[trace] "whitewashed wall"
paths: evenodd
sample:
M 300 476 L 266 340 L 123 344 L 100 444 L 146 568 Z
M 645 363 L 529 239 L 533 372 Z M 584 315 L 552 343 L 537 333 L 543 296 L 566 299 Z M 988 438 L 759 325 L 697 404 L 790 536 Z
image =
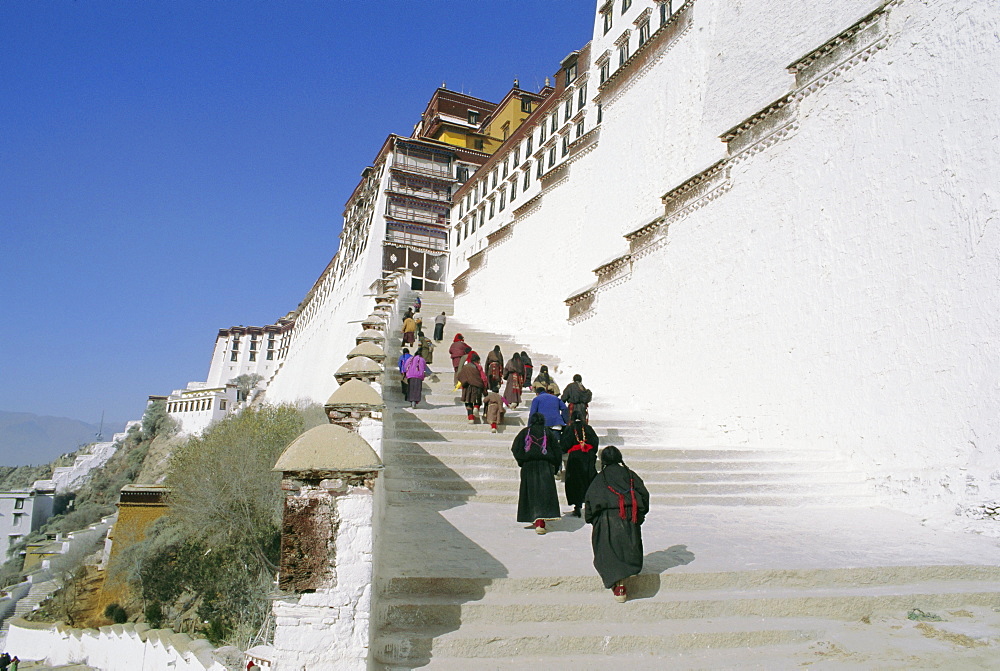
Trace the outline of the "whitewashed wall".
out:
M 18 656 L 23 662 L 40 661 L 48 665 L 83 664 L 105 671 L 161 671 L 166 668 L 181 671 L 228 671 L 226 666 L 216 658 L 215 650 L 207 641 L 176 633 L 169 629 L 151 630 L 143 624 L 124 624 L 84 630 L 68 628 L 58 624 L 31 623 L 17 617 L 11 622 L 5 648 Z
M 639 228 L 663 209 L 658 197 L 727 155 L 719 136 L 796 86 L 785 67 L 847 28 L 881 3 L 854 1 L 820 5 L 770 0 L 696 0 L 691 26 L 647 72 L 607 104 L 598 147 L 572 164 L 568 179 L 544 195 L 539 208 L 514 226 L 511 237 L 487 252 L 486 266 L 471 277 L 467 294 L 456 297 L 456 314 L 501 331 L 512 330 L 555 351 L 604 394 L 712 426 L 739 426 L 761 443 L 775 446 L 844 448 L 867 470 L 887 500 L 915 509 L 1000 495 L 998 311 L 1000 246 L 996 230 L 1000 168 L 994 140 L 1000 134 L 998 13 L 994 2 L 911 0 L 889 6 L 880 47 L 846 62 L 830 61 L 828 78 L 801 93 L 790 127 L 734 160 L 720 190 L 673 219 L 655 251 L 645 250 L 599 291 L 592 309 L 567 326 L 561 299 L 595 279 L 588 271 L 627 246 L 619 234 Z M 525 257 L 532 261 L 512 275 L 510 265 Z
M 381 242 L 384 238 L 384 220 L 377 216 L 371 228 L 367 249 L 342 277 L 333 283 L 320 284 L 312 301 L 315 305 L 305 325 L 296 324 L 287 356 L 267 386 L 266 401 L 272 403 L 305 401 L 323 404 L 338 386 L 333 374 L 344 362 L 346 353 L 356 346 L 355 338 L 363 329 L 360 323 L 372 310 L 374 306 L 370 285 L 381 277 L 382 249 Z

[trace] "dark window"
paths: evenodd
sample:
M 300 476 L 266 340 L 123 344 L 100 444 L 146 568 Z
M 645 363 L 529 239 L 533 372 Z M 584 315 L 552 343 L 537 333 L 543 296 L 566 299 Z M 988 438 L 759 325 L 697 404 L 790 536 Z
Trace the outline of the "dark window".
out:
M 548 158 L 548 167 L 551 168 L 554 166 L 556 159 L 556 150 L 555 146 L 552 146 L 549 151 Z
M 544 170 L 544 159 L 539 159 L 537 163 L 537 168 L 536 177 L 541 178 L 543 174 Z
M 631 0 L 622 0 L 621 9 L 621 13 L 623 14 L 628 10 L 631 5 Z
M 602 111 L 602 105 L 599 103 L 597 107 L 597 122 L 599 125 L 602 121 L 603 114 Z
M 238 352 L 234 350 L 231 355 L 231 361 L 237 361 L 238 359 Z
M 566 84 L 567 86 L 573 82 L 577 78 L 578 70 L 578 65 L 575 61 L 574 63 L 565 68 L 566 78 Z
M 489 205 L 489 217 L 491 220 L 494 216 L 495 212 L 495 201 L 491 198 Z
M 650 29 L 649 22 L 645 21 L 640 25 L 639 30 L 639 46 L 641 47 L 649 39 Z
M 466 166 L 456 166 L 456 178 L 460 183 L 464 183 L 468 180 L 469 176 L 469 168 Z
M 517 177 L 516 174 L 512 180 L 511 179 L 510 186 L 510 199 L 512 202 L 516 199 L 517 187 Z
M 508 176 L 509 167 L 508 166 L 509 162 L 508 159 L 505 159 L 502 166 L 502 177 L 505 178 Z
M 603 13 L 603 30 L 606 35 L 612 27 L 613 23 L 612 18 L 612 12 L 610 8 Z
M 619 67 L 623 66 L 629 57 L 629 44 L 627 40 L 621 44 L 619 48 Z
M 539 128 L 539 144 L 540 146 L 544 143 L 546 135 L 546 125 L 544 119 Z
M 532 153 L 533 149 L 533 135 L 529 134 L 526 140 L 525 153 L 526 157 Z
M 256 353 L 255 351 L 251 351 L 249 355 L 249 360 L 252 361 L 256 361 Z
M 602 84 L 608 80 L 610 75 L 610 61 L 605 61 L 601 64 L 600 75 L 600 83 Z
M 520 151 L 519 147 L 514 149 L 512 157 L 512 162 L 515 167 L 519 164 Z
M 250 350 L 252 351 L 256 351 L 257 349 L 257 344 L 259 344 L 255 341 L 251 341 L 250 346 Z
M 474 142 L 474 148 L 477 150 L 482 151 L 484 147 L 484 143 L 482 139 L 475 139 Z
M 582 120 L 576 124 L 576 136 L 577 138 L 581 137 L 584 133 L 584 123 Z
M 660 26 L 664 25 L 668 19 L 671 13 L 671 7 L 670 9 L 671 2 L 667 1 L 668 2 L 661 2 L 659 7 L 660 11 Z
M 19 499 L 15 499 L 14 508 L 15 510 L 19 510 L 24 508 L 24 505 L 25 499 L 21 498 L 17 498 Z
M 526 97 L 521 97 L 521 111 L 525 113 L 530 113 L 532 110 L 532 102 L 530 98 Z
M 562 139 L 562 156 L 566 156 L 569 151 L 569 135 L 564 135 Z
M 565 109 L 565 113 L 564 120 L 569 121 L 572 116 L 572 106 L 573 100 L 572 95 L 566 100 Z
M 551 118 L 550 130 L 554 133 L 558 130 L 558 111 L 552 113 Z
M 586 83 L 584 83 L 579 90 L 578 99 L 578 109 L 583 109 L 586 103 Z
M 502 186 L 500 190 L 499 203 L 499 211 L 504 211 L 506 204 L 506 187 Z
M 274 352 L 269 350 L 270 351 L 267 351 L 266 359 L 269 360 L 273 360 L 273 358 Z
M 471 124 L 478 124 L 480 116 L 478 111 L 468 110 L 468 122 Z
M 526 191 L 529 188 L 530 184 L 531 167 L 530 163 L 528 163 L 525 170 L 524 175 L 524 180 L 522 186 L 522 191 Z

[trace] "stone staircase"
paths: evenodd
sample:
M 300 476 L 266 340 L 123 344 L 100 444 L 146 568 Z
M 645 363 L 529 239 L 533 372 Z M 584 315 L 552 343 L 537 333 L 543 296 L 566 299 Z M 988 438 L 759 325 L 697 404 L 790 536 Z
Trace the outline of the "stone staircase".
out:
M 868 484 L 835 453 L 720 445 L 706 432 L 672 424 L 669 418 L 642 417 L 597 401 L 591 406 L 592 423 L 603 445 L 618 444 L 631 467 L 642 475 L 651 493 L 651 512 L 644 527 L 646 557 L 643 574 L 629 581 L 630 602 L 614 604 L 591 566 L 589 526 L 569 515 L 550 525 L 550 533 L 539 537 L 514 521 L 520 475 L 509 452 L 512 438 L 525 425 L 530 393 L 519 409 L 509 411 L 498 435 L 478 421 L 470 426 L 453 384 L 447 347 L 458 330 L 481 356 L 498 343 L 506 356 L 527 349 L 537 370 L 542 363 L 554 370 L 559 361 L 504 336 L 479 330 L 451 318 L 430 368 L 441 374 L 425 382 L 425 399 L 415 411 L 406 406 L 395 383 L 385 387 L 391 429 L 384 444 L 387 508 L 377 541 L 374 659 L 381 668 L 503 668 L 590 669 L 613 662 L 653 669 L 695 654 L 707 660 L 705 668 L 726 668 L 722 656 L 742 650 L 792 650 L 815 641 L 837 623 L 882 613 L 994 604 L 1000 600 L 1000 576 L 994 543 L 962 544 L 949 537 L 908 553 L 921 533 L 918 522 L 878 508 Z M 424 293 L 422 314 L 453 313 L 448 295 Z M 894 549 L 865 553 L 857 546 L 861 525 Z M 390 337 L 387 354 L 395 361 L 399 342 Z M 574 371 L 561 371 L 553 376 L 563 385 Z
M 0 627 L 0 638 L 5 639 L 12 619 L 22 617 L 33 611 L 59 587 L 58 582 L 53 579 L 47 579 L 32 584 L 30 590 L 25 596 L 18 600 L 11 615 L 5 619 Z

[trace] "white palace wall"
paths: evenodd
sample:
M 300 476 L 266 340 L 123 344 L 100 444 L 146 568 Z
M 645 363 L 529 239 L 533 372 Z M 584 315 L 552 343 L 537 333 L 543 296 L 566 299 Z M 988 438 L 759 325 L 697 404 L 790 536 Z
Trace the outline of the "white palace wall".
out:
M 363 329 L 360 323 L 369 314 L 374 303 L 371 285 L 381 277 L 381 242 L 384 237 L 384 220 L 376 216 L 368 238 L 368 247 L 345 271 L 342 277 L 338 277 L 339 254 L 316 284 L 294 326 L 288 353 L 267 386 L 266 401 L 270 403 L 295 402 L 302 401 L 323 404 L 338 386 L 332 374 L 345 362 L 344 355 L 356 346 L 355 338 Z
M 1000 130 L 998 10 L 989 0 L 893 2 L 868 25 L 819 51 L 796 78 L 785 67 L 842 33 L 881 2 L 812 3 L 699 0 L 690 4 L 691 25 L 663 47 L 664 55 L 607 98 L 597 147 L 571 162 L 566 180 L 542 195 L 537 207 L 516 221 L 507 238 L 487 250 L 484 266 L 469 278 L 467 292 L 456 297 L 456 314 L 550 347 L 599 394 L 687 419 L 768 447 L 842 448 L 867 470 L 885 499 L 905 508 L 974 501 L 1000 496 L 998 311 L 1000 247 L 995 225 L 1000 167 L 994 147 Z M 595 280 L 590 270 L 629 246 L 621 236 L 667 214 L 632 243 L 632 254 L 601 270 L 599 285 L 574 305 L 568 325 L 562 300 Z M 791 91 L 789 98 L 736 133 L 726 146 L 718 137 Z M 725 162 L 682 189 L 674 189 L 724 157 Z M 665 210 L 659 196 L 673 194 Z

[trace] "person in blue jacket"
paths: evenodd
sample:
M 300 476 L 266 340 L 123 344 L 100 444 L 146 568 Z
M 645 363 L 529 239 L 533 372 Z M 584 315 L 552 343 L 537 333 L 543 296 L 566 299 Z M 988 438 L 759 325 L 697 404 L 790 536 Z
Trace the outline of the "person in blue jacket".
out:
M 537 412 L 542 414 L 545 418 L 545 423 L 548 428 L 560 428 L 566 424 L 568 417 L 568 407 L 560 398 L 550 393 L 545 388 L 539 387 L 536 390 L 536 396 L 530 407 L 529 416 L 530 417 Z

